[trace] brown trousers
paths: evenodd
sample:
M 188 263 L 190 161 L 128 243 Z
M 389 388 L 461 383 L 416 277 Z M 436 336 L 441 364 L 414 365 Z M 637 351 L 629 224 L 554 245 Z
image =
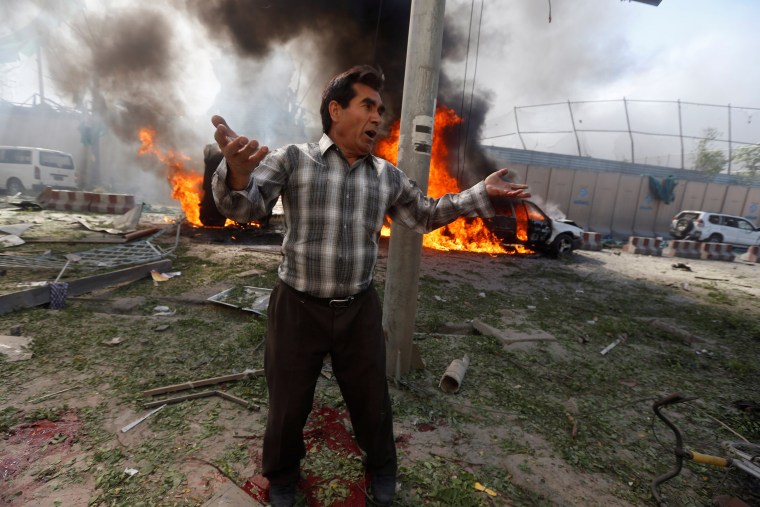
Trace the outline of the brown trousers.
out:
M 378 296 L 373 285 L 346 308 L 330 308 L 327 302 L 299 292 L 279 280 L 270 296 L 264 366 L 269 394 L 269 410 L 263 448 L 263 475 L 276 485 L 298 480 L 300 461 L 305 455 L 303 429 L 312 408 L 316 384 L 326 353 L 331 355 L 333 371 L 348 409 L 357 442 L 366 455 L 365 467 L 372 475 L 396 474 L 396 451 L 392 425 L 392 413 L 385 372 L 385 346 L 382 328 L 382 312 Z

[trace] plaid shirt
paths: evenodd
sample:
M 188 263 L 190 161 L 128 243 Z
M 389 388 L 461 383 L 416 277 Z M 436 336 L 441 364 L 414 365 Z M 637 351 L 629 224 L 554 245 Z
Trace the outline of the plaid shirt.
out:
M 448 224 L 460 216 L 474 212 L 483 217 L 493 216 L 494 211 L 482 182 L 458 194 L 447 194 L 437 199 L 426 196 L 404 172 L 385 160 L 369 155 L 350 166 L 338 148 L 326 133 L 317 143 L 290 145 L 272 151 L 254 171 L 249 185 L 245 190 L 233 191 L 226 185 L 227 165 L 224 159 L 215 172 L 212 187 L 218 211 L 241 224 L 267 216 L 281 195 L 285 218 L 286 232 L 282 247 L 283 258 L 278 273 L 281 280 L 297 290 L 319 297 L 330 298 L 346 297 L 365 290 L 371 282 L 377 258 L 379 236 L 386 214 L 396 221 L 420 233 L 425 233 Z

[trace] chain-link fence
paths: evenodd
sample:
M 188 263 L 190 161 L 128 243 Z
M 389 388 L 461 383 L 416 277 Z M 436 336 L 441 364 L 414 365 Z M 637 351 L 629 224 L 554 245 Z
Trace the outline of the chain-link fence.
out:
M 693 170 L 701 142 L 706 149 L 722 152 L 726 161 L 722 171 L 731 175 L 746 169 L 734 159 L 738 149 L 760 143 L 760 108 L 675 101 L 633 100 L 623 98 L 614 100 L 574 101 L 516 107 L 491 128 L 483 132 L 481 143 L 491 145 L 679 168 Z

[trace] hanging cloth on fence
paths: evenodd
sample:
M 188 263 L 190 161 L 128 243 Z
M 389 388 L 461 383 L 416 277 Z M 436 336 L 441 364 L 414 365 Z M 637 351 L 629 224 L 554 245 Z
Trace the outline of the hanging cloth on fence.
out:
M 673 175 L 669 175 L 660 182 L 654 176 L 649 176 L 649 183 L 650 191 L 654 197 L 666 204 L 672 203 L 675 199 L 674 190 L 677 184 L 677 181 Z

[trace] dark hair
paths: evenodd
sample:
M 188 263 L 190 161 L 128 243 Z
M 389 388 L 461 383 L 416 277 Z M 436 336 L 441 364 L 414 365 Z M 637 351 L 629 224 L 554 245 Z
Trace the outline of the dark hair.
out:
M 381 70 L 368 65 L 358 65 L 333 77 L 323 91 L 320 112 L 323 128 L 323 132 L 327 133 L 332 125 L 332 121 L 329 110 L 329 104 L 334 100 L 343 108 L 347 107 L 356 94 L 352 84 L 359 83 L 366 85 L 379 92 L 383 90 L 384 76 Z

